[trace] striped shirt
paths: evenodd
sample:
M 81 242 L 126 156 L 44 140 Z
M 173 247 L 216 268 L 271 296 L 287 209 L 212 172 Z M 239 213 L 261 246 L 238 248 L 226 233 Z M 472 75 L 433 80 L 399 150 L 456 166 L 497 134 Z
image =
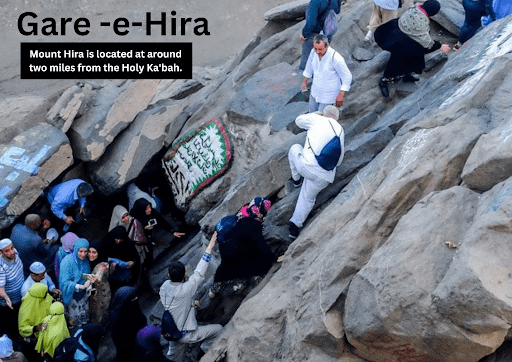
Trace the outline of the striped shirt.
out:
M 6 293 L 9 297 L 13 305 L 21 302 L 21 289 L 24 282 L 23 265 L 21 259 L 16 251 L 15 260 L 12 262 L 7 261 L 3 256 L 0 256 L 0 288 L 4 288 Z M 7 305 L 6 301 L 2 298 L 0 298 L 0 305 L 5 306 Z

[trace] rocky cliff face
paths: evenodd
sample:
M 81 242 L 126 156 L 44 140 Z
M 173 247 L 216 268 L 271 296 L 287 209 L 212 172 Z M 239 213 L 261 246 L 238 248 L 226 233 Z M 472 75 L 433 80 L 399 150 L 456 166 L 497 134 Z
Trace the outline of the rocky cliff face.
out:
M 287 153 L 293 143 L 303 143 L 306 135 L 292 124 L 296 116 L 307 110 L 307 102 L 296 94 L 302 77 L 297 68 L 300 51 L 299 32 L 303 25 L 292 19 L 305 8 L 304 0 L 266 15 L 270 19 L 288 21 L 269 24 L 236 56 L 219 69 L 194 68 L 194 80 L 176 81 L 152 80 L 142 81 L 82 82 L 32 111 L 18 110 L 23 122 L 0 132 L 3 144 L 12 132 L 23 133 L 4 148 L 3 169 L 13 186 L 0 195 L 3 228 L 8 226 L 75 160 L 80 162 L 98 192 L 105 195 L 121 193 L 152 160 L 208 119 L 218 119 L 226 130 L 233 153 L 229 168 L 182 207 L 187 223 L 200 225 L 207 236 L 218 221 L 257 195 L 271 197 L 275 203 L 265 221 L 266 236 L 275 251 L 286 252 L 285 259 L 245 299 L 212 350 L 201 361 L 214 361 L 221 352 L 227 352 L 227 361 L 334 361 L 355 362 L 480 361 L 483 357 L 505 362 L 512 318 L 512 281 L 510 235 L 512 126 L 512 24 L 509 17 L 486 28 L 458 51 L 447 56 L 436 52 L 427 58 L 427 69 L 417 87 L 399 83 L 391 88 L 391 99 L 382 99 L 377 84 L 389 56 L 375 45 L 362 43 L 373 1 L 347 1 L 342 8 L 342 14 L 332 46 L 344 56 L 355 80 L 340 114 L 346 137 L 346 155 L 333 183 L 318 196 L 317 205 L 296 242 L 289 243 L 287 225 L 299 193 L 286 183 L 290 176 Z M 463 9 L 459 1 L 443 1 L 445 11 L 435 17 L 435 34 L 454 42 Z M 176 255 L 193 268 L 205 235 L 198 235 Z M 166 275 L 155 275 L 151 285 L 159 286 Z M 34 119 L 47 121 L 34 128 Z M 493 357 L 485 357 L 504 345 Z M 41 131 L 50 136 L 40 140 Z
M 229 325 L 218 349 L 227 348 L 228 361 L 269 360 L 307 361 L 477 361 L 494 352 L 509 336 L 512 308 L 510 255 L 511 171 L 507 166 L 508 135 L 512 116 L 511 108 L 512 24 L 506 19 L 481 32 L 460 51 L 452 55 L 442 69 L 419 89 L 387 112 L 369 128 L 368 134 L 387 128 L 398 130 L 394 138 L 372 161 L 359 171 L 351 181 L 305 229 L 288 250 L 284 264 L 260 292 L 242 304 Z

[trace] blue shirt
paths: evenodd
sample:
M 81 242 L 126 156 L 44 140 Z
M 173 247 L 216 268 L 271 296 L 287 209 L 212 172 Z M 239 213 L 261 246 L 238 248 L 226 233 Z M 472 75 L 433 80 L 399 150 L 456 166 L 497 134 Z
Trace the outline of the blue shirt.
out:
M 80 184 L 84 182 L 83 180 L 79 179 L 73 179 L 55 186 L 49 191 L 47 198 L 50 204 L 52 212 L 58 217 L 63 220 L 65 220 L 67 216 L 63 213 L 67 208 L 73 206 L 78 200 L 81 208 L 85 207 L 86 198 L 84 197 L 79 198 L 77 194 L 77 189 Z
M 21 224 L 18 224 L 13 227 L 10 238 L 23 263 L 23 269 L 24 277 L 27 277 L 30 273 L 29 268 L 32 263 L 38 261 L 43 263 L 47 267 L 49 267 L 47 260 L 49 252 L 48 247 L 43 244 L 43 240 L 35 230 L 33 230 L 26 226 Z

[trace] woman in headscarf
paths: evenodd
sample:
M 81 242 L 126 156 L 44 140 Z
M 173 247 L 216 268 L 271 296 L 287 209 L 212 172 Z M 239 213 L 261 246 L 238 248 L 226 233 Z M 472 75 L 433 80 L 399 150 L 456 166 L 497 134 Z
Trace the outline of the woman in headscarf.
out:
M 134 357 L 135 344 L 138 331 L 146 325 L 147 321 L 139 306 L 136 291 L 133 287 L 123 286 L 115 294 L 111 304 L 112 305 L 111 318 L 111 331 L 112 339 L 116 347 L 117 352 L 116 361 L 121 362 L 126 362 L 133 361 Z
M 148 248 L 147 261 L 152 263 L 152 256 L 154 240 L 154 234 L 155 228 L 161 228 L 168 232 L 173 234 L 173 237 L 180 238 L 186 234 L 174 230 L 172 226 L 165 220 L 157 210 L 153 208 L 150 202 L 144 198 L 140 198 L 135 201 L 133 208 L 129 212 L 135 219 L 139 221 L 143 228 L 146 239 L 148 242 Z
M 70 337 L 70 335 L 64 314 L 64 304 L 57 302 L 51 305 L 48 315 L 42 321 L 44 328 L 40 333 L 35 349 L 43 356 L 46 354 L 53 358 L 55 350 L 63 340 Z
M 102 240 L 102 252 L 111 265 L 109 279 L 110 287 L 113 294 L 121 287 L 127 285 L 133 285 L 137 282 L 140 272 L 140 260 L 137 251 L 133 242 L 128 236 L 126 229 L 121 226 L 117 226 L 107 233 Z
M 145 262 L 147 251 L 148 253 L 147 241 L 145 236 L 143 227 L 140 222 L 129 214 L 126 208 L 120 205 L 115 206 L 113 211 L 109 228 L 109 232 L 113 229 L 118 226 L 122 226 L 127 230 L 129 238 L 134 241 L 136 249 L 139 255 L 141 264 Z
M 89 259 L 87 258 L 89 243 L 86 239 L 80 238 L 76 242 L 73 248 L 73 253 L 66 256 L 62 261 L 59 279 L 60 288 L 62 292 L 62 301 L 66 308 L 66 316 L 71 325 L 81 326 L 88 322 L 89 314 L 89 304 L 88 297 L 85 290 L 95 280 L 94 276 L 85 276 L 91 272 Z
M 235 291 L 244 287 L 248 284 L 248 278 L 254 277 L 257 282 L 265 275 L 277 259 L 265 241 L 263 235 L 263 220 L 271 206 L 271 201 L 265 198 L 257 197 L 247 205 L 244 205 L 236 215 L 237 219 L 235 224 L 227 227 L 223 224 L 223 220 L 228 220 L 231 218 L 224 218 L 217 224 L 216 229 L 218 236 L 218 242 L 221 259 L 221 263 L 217 269 L 215 274 L 213 287 L 210 296 L 212 296 L 228 285 L 233 284 Z
M 58 279 L 60 272 L 60 265 L 65 256 L 69 255 L 72 251 L 75 243 L 78 239 L 77 235 L 71 232 L 68 232 L 61 237 L 61 241 L 62 245 L 58 250 L 55 257 L 55 274 Z
M 137 333 L 136 341 L 135 358 L 135 362 L 168 362 L 168 360 L 163 354 L 162 347 L 160 343 L 160 340 L 162 332 L 161 327 L 152 325 L 148 325 L 143 328 Z
M 75 333 L 74 337 L 78 338 L 79 345 L 75 353 L 74 358 L 74 362 L 96 362 L 96 355 L 98 354 L 98 350 L 99 344 L 104 333 L 103 327 L 96 323 L 92 323 L 82 327 L 84 328 L 79 330 Z
M 90 244 L 88 251 L 88 257 L 90 265 L 90 269 L 93 270 L 96 266 L 99 263 L 107 260 L 106 254 L 103 248 L 103 246 L 102 242 L 96 241 Z
M 450 47 L 433 40 L 430 35 L 430 18 L 439 12 L 440 8 L 440 3 L 436 0 L 429 0 L 424 3 L 416 5 L 407 10 L 399 19 L 392 20 L 378 27 L 375 32 L 374 36 L 377 43 L 382 49 L 389 51 L 391 55 L 379 85 L 381 92 L 384 97 L 388 97 L 389 93 L 388 84 L 396 81 L 402 79 L 403 82 L 414 82 L 420 80 L 411 73 L 421 74 L 425 67 L 424 55 L 439 49 L 443 52 L 450 52 Z
M 49 313 L 53 299 L 48 292 L 47 286 L 41 283 L 35 283 L 30 288 L 27 294 L 23 297 L 18 317 L 18 326 L 20 335 L 26 338 L 34 336 L 38 337 L 40 332 L 43 328 L 43 320 Z

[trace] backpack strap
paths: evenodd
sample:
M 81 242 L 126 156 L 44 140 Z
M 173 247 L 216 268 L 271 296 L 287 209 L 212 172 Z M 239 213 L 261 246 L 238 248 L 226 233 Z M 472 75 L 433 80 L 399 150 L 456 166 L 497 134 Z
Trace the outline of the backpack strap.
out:
M 189 310 L 188 310 L 186 318 L 182 325 L 181 329 L 178 330 L 181 332 L 182 332 L 185 325 L 188 319 L 190 312 L 191 309 L 193 305 L 191 305 Z M 169 305 L 169 308 L 171 307 L 173 301 L 176 296 L 177 293 L 174 293 L 173 297 Z M 169 314 L 171 314 L 171 317 L 174 318 L 171 313 L 170 310 L 169 310 Z

